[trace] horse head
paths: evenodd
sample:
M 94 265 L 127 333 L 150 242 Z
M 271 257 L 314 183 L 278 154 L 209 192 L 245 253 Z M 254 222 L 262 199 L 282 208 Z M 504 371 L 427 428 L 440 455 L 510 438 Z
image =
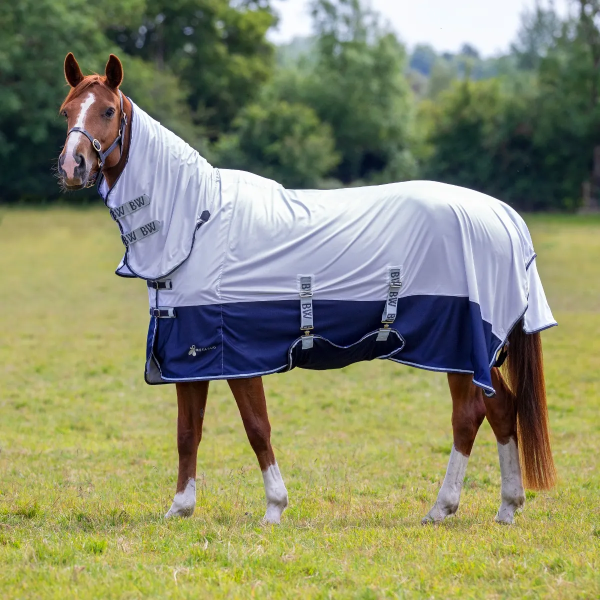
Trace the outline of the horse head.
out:
M 58 161 L 58 171 L 61 182 L 65 190 L 76 190 L 93 185 L 102 169 L 114 166 L 119 162 L 122 136 L 125 128 L 126 118 L 123 108 L 123 97 L 119 89 L 123 76 L 123 69 L 119 59 L 111 54 L 106 66 L 104 76 L 96 75 L 84 76 L 73 54 L 69 53 L 65 58 L 64 69 L 65 78 L 71 88 L 60 109 L 61 114 L 67 119 L 68 132 L 66 141 Z M 118 145 L 120 152 L 113 152 Z

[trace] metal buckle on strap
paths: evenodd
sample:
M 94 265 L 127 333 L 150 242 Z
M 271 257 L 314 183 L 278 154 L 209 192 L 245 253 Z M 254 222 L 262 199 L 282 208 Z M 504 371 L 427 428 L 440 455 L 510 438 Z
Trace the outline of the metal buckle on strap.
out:
M 305 335 L 301 338 L 302 345 L 302 349 L 304 350 L 313 348 L 314 342 L 314 337 L 313 335 L 309 335 L 309 331 L 305 331 Z
M 386 325 L 386 328 L 381 328 L 378 333 L 376 340 L 378 342 L 383 341 L 387 341 L 389 337 L 391 330 L 390 328 L 389 330 L 389 325 Z
M 156 308 L 150 308 L 150 316 L 157 318 L 176 318 L 175 308 L 161 307 Z
M 157 290 L 169 290 L 173 289 L 172 280 L 168 279 L 160 281 L 155 281 L 147 280 L 147 287 Z

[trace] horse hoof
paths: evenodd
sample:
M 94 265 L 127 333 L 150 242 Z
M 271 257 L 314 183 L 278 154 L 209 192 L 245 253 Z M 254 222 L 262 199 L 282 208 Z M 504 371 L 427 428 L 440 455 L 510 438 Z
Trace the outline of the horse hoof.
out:
M 188 518 L 193 515 L 195 506 L 187 507 L 178 507 L 172 506 L 169 510 L 165 515 L 165 519 L 176 518 Z
M 443 521 L 447 518 L 453 516 L 456 512 L 458 508 L 458 504 L 443 503 L 445 504 L 436 503 L 426 516 L 422 519 L 421 524 L 424 525 L 441 523 Z
M 498 511 L 497 515 L 495 517 L 496 522 L 502 525 L 514 525 L 514 515 L 507 511 L 506 512 L 502 511 Z

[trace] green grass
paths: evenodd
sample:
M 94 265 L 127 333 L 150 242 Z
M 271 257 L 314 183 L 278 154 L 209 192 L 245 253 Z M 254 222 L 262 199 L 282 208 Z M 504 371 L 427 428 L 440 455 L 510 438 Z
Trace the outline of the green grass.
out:
M 291 497 L 281 527 L 260 527 L 265 502 L 261 476 L 225 382 L 212 383 L 199 459 L 198 506 L 193 519 L 166 522 L 162 516 L 171 502 L 176 479 L 175 392 L 172 386 L 148 387 L 142 382 L 148 296 L 143 283 L 113 276 L 122 249 L 115 226 L 103 211 L 58 209 L 43 211 L 12 210 L 4 212 L 0 231 L 0 598 L 357 598 L 598 598 L 600 589 L 600 220 L 571 217 L 530 218 L 542 278 L 560 327 L 544 333 L 550 415 L 560 483 L 552 492 L 529 493 L 525 511 L 510 528 L 492 521 L 499 504 L 499 471 L 494 438 L 487 423 L 479 431 L 458 516 L 437 527 L 421 527 L 420 520 L 435 500 L 451 446 L 450 401 L 444 376 L 380 361 L 324 373 L 301 371 L 266 378 L 275 450 Z

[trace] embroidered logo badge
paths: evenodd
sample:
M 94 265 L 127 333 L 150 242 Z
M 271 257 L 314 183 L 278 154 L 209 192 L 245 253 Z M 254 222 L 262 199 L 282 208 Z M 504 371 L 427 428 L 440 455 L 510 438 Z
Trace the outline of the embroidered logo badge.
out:
M 121 236 L 124 245 L 127 247 L 160 231 L 162 227 L 162 221 L 155 220 L 132 231 L 125 233 Z
M 136 212 L 142 208 L 150 205 L 150 199 L 147 195 L 143 195 L 139 197 L 127 202 L 120 206 L 110 209 L 110 213 L 113 219 L 117 220 L 125 216 Z
M 189 350 L 188 355 L 195 357 L 198 353 L 204 352 L 216 349 L 216 346 L 204 347 L 198 347 L 198 348 L 194 345 L 192 345 Z

